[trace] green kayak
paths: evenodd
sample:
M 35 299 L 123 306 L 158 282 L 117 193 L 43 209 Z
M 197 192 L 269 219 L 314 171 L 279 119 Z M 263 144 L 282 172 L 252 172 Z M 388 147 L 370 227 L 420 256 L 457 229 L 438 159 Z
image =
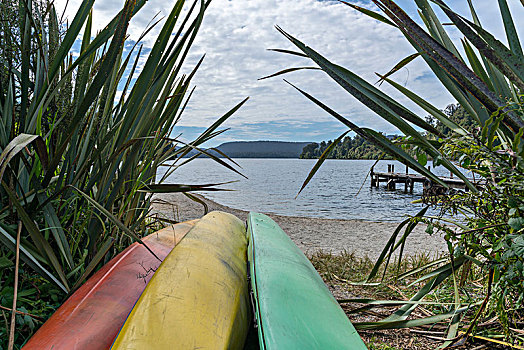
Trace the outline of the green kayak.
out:
M 357 332 L 308 259 L 275 222 L 264 214 L 250 213 L 248 219 L 249 242 L 248 257 L 259 340 L 261 349 L 367 349 Z

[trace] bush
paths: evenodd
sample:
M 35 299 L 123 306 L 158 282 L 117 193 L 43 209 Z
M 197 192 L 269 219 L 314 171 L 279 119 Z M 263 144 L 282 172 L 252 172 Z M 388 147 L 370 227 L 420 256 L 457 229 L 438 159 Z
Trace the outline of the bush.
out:
M 441 0 L 433 1 L 447 16 L 451 22 L 464 36 L 461 42 L 466 56 L 461 55 L 427 0 L 415 0 L 419 14 L 427 28 L 423 29 L 393 1 L 377 0 L 373 2 L 383 13 L 375 12 L 350 3 L 343 2 L 352 8 L 401 31 L 415 51 L 385 74 L 379 74 L 381 82 L 385 81 L 431 115 L 422 118 L 349 70 L 333 63 L 279 27 L 276 28 L 302 52 L 297 53 L 287 50 L 280 51 L 302 56 L 312 61 L 346 91 L 403 133 L 402 145 L 391 142 L 377 131 L 360 127 L 324 104 L 299 87 L 294 87 L 302 94 L 363 138 L 379 147 L 393 157 L 446 189 L 447 185 L 425 167 L 427 159 L 432 159 L 434 166 L 441 165 L 461 179 L 469 192 L 450 192 L 446 197 L 427 198 L 428 204 L 440 207 L 443 212 L 466 214 L 466 224 L 457 220 L 453 226 L 445 225 L 446 219 L 433 219 L 425 217 L 425 208 L 417 216 L 403 222 L 393 234 L 367 280 L 372 281 L 381 265 L 387 265 L 394 250 L 401 249 L 414 226 L 421 221 L 429 223 L 429 234 L 436 228 L 445 230 L 450 252 L 448 261 L 443 265 L 439 265 L 421 281 L 426 281 L 410 301 L 380 322 L 365 325 L 366 329 L 391 327 L 395 328 L 429 324 L 449 319 L 446 347 L 468 337 L 479 323 L 483 312 L 486 308 L 497 311 L 497 320 L 482 328 L 482 335 L 494 338 L 504 337 L 515 344 L 523 344 L 524 340 L 518 330 L 523 318 L 522 301 L 523 297 L 522 282 L 523 244 L 522 191 L 524 144 L 523 140 L 524 124 L 523 92 L 524 88 L 523 52 L 506 0 L 498 1 L 509 47 L 483 29 L 474 8 L 470 3 L 472 21 L 457 14 Z M 392 80 L 391 75 L 415 59 L 423 59 L 442 84 L 444 89 L 448 90 L 471 120 L 455 120 L 413 92 Z M 423 298 L 437 292 L 450 278 L 453 282 L 454 306 L 443 313 L 411 322 L 407 320 Z M 468 283 L 485 283 L 485 296 L 477 295 L 474 302 L 464 302 L 455 277 L 460 269 L 466 278 L 470 264 L 478 264 L 484 270 L 484 279 Z M 459 336 L 461 315 L 473 307 L 477 314 Z M 480 188 L 459 170 L 458 165 L 470 170 L 483 180 L 484 185 Z M 309 181 L 330 152 L 325 152 L 311 172 L 304 185 Z M 332 144 L 339 143 L 347 131 Z M 287 69 L 271 76 L 288 73 Z
M 143 57 L 141 42 L 126 42 L 128 21 L 144 6 L 145 0 L 127 0 L 122 9 L 104 29 L 95 35 L 92 31 L 92 0 L 84 0 L 68 27 L 59 21 L 52 1 L 27 1 L 10 0 L 1 2 L 0 47 L 0 262 L 3 266 L 0 272 L 0 302 L 4 308 L 11 309 L 13 277 L 17 272 L 20 276 L 17 310 L 34 315 L 18 315 L 17 344 L 21 344 L 34 330 L 35 322 L 42 322 L 63 299 L 85 281 L 95 270 L 128 245 L 147 232 L 150 223 L 147 218 L 153 192 L 182 192 L 207 189 L 210 185 L 200 186 L 167 185 L 156 182 L 157 169 L 168 159 L 179 158 L 219 133 L 217 129 L 244 101 L 220 118 L 192 143 L 184 144 L 170 137 L 189 99 L 188 88 L 202 60 L 186 76 L 179 73 L 198 31 L 209 2 L 195 1 L 182 16 L 185 0 L 176 1 L 142 67 L 137 71 L 138 61 Z M 20 269 L 15 271 L 14 264 L 18 227 L 20 227 Z M 72 58 L 71 49 L 84 27 L 78 58 Z M 0 322 L 0 333 L 6 335 L 7 318 L 1 310 L 6 322 Z M 6 344 L 7 337 L 1 336 L 0 348 Z

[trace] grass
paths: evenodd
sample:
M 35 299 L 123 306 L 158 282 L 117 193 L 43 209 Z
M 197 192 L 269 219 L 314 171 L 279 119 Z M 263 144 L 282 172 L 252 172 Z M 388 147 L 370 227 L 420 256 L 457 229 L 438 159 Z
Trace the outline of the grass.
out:
M 369 350 L 401 350 L 401 348 L 389 345 L 389 344 L 383 342 L 375 337 L 371 337 L 370 342 L 366 345 L 368 345 Z
M 310 256 L 310 259 L 319 273 L 326 282 L 336 285 L 341 283 L 349 286 L 351 282 L 358 282 L 366 280 L 374 265 L 374 261 L 367 256 L 361 257 L 351 252 L 343 251 L 340 255 L 336 255 L 319 251 Z M 403 281 L 393 281 L 397 273 L 401 274 L 422 267 L 439 257 L 432 257 L 428 254 L 424 253 L 405 257 L 399 267 L 397 260 L 391 264 L 392 268 L 388 269 L 385 276 L 388 283 L 371 287 L 357 286 L 351 286 L 352 293 L 357 291 L 363 297 L 377 299 L 382 299 L 404 297 L 399 291 L 405 288 L 409 282 L 407 280 Z M 424 269 L 420 272 L 413 275 L 414 279 L 421 277 L 424 273 Z M 377 275 L 382 276 L 384 272 L 382 268 Z
M 423 253 L 404 257 L 399 267 L 398 261 L 393 261 L 387 271 L 380 270 L 377 276 L 385 276 L 383 281 L 374 285 L 362 285 L 357 283 L 366 280 L 374 265 L 374 261 L 367 257 L 361 257 L 351 252 L 345 251 L 338 255 L 319 251 L 309 256 L 311 261 L 337 300 L 357 299 L 391 300 L 408 300 L 418 291 L 422 282 L 410 284 L 428 272 L 421 270 L 405 278 L 397 278 L 409 272 L 420 268 L 441 257 Z M 369 349 L 434 349 L 444 342 L 440 339 L 446 338 L 449 320 L 427 326 L 415 327 L 408 329 L 384 330 L 358 330 Z M 425 304 L 416 308 L 409 319 L 426 317 L 444 312 L 453 306 L 455 286 L 451 277 L 423 299 L 436 304 Z M 473 302 L 481 300 L 485 295 L 485 282 L 479 269 L 473 268 L 469 269 L 463 268 L 455 273 L 461 300 Z M 357 328 L 359 323 L 376 321 L 385 317 L 395 310 L 394 306 L 381 306 L 370 309 L 361 308 L 363 304 L 341 302 L 341 306 Z M 486 349 L 499 349 L 510 348 L 472 338 L 467 344 L 457 347 L 461 349 L 482 346 Z M 465 325 L 474 317 L 474 312 L 468 312 L 463 320 Z

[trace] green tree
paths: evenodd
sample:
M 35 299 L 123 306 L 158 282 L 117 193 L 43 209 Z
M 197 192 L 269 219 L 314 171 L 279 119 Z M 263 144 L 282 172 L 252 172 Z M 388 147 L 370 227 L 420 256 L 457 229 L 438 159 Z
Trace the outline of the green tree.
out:
M 476 124 L 474 119 L 470 117 L 470 116 L 463 107 L 458 104 L 450 104 L 442 111 L 447 117 L 451 121 L 463 128 L 469 132 L 474 132 L 476 127 L 478 127 L 478 124 Z M 426 117 L 426 121 L 435 127 L 440 133 L 446 137 L 453 136 L 453 130 L 448 127 L 443 123 L 430 115 Z
M 325 158 L 332 159 L 392 159 L 391 156 L 384 156 L 384 151 L 380 148 L 364 139 L 360 135 L 355 135 L 354 138 L 347 136 L 340 142 L 333 145 L 329 153 L 325 155 Z M 303 159 L 313 159 L 320 158 L 326 149 L 327 149 L 333 144 L 333 140 L 323 141 L 319 144 L 313 143 L 305 146 L 300 156 Z

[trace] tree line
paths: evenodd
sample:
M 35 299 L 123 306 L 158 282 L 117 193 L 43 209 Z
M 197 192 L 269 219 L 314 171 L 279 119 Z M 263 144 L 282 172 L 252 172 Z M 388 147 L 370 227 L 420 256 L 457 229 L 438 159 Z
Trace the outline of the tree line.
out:
M 331 151 L 327 158 L 330 159 L 377 159 L 382 156 L 382 159 L 392 159 L 392 157 L 384 153 L 382 149 L 358 135 L 353 136 L 355 137 L 347 136 L 340 141 Z M 442 112 L 451 120 L 468 130 L 472 130 L 475 124 L 473 120 L 459 104 L 449 104 Z M 335 140 L 329 140 L 318 143 L 312 143 L 305 146 L 300 156 L 301 159 L 318 159 Z M 450 136 L 452 132 L 448 127 L 434 117 L 427 116 L 425 121 L 433 126 L 446 137 Z M 400 135 L 383 135 L 391 140 L 401 141 Z M 411 153 L 409 148 L 407 152 Z
M 333 148 L 328 157 L 330 159 L 378 159 L 384 152 L 380 149 L 360 136 L 358 135 L 353 137 L 347 136 L 342 140 Z M 315 159 L 320 157 L 324 152 L 334 141 L 328 140 L 327 142 L 323 141 L 319 143 L 312 143 L 305 146 L 300 156 L 301 159 Z M 389 156 L 384 159 L 392 159 Z

